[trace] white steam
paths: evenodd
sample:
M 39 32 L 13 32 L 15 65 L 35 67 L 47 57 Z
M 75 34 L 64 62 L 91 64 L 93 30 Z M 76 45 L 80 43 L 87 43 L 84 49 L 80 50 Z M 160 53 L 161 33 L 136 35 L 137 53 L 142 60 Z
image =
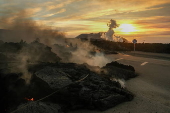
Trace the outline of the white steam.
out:
M 114 32 L 113 29 L 109 29 L 106 33 L 106 40 L 108 40 L 113 41 L 114 40 L 113 37 Z
M 119 84 L 121 85 L 121 88 L 125 88 L 125 81 L 126 80 L 122 79 L 110 78 L 111 81 L 115 81 L 120 83 Z
M 116 21 L 111 19 L 109 23 L 106 25 L 110 28 L 109 29 L 106 33 L 106 40 L 114 41 L 112 40 L 114 40 L 113 37 L 114 32 L 113 28 L 115 28 L 119 26 L 116 22 Z
M 20 56 L 21 60 L 20 65 L 18 65 L 18 69 L 21 71 L 23 75 L 20 77 L 25 80 L 26 84 L 29 84 L 31 79 L 31 75 L 32 77 L 31 73 L 28 72 L 28 67 L 27 69 L 28 65 L 28 61 L 29 57 L 28 59 L 29 56 L 22 56 L 24 55 Z
M 80 63 L 78 64 L 86 63 L 92 66 L 100 66 L 101 67 L 105 65 L 110 62 L 110 59 L 106 58 L 103 53 L 97 53 L 93 56 L 94 55 L 90 55 L 88 51 L 83 49 L 79 49 L 71 54 L 73 54 L 73 55 L 70 60 L 71 62 Z
M 91 42 L 83 42 L 79 40 L 77 43 L 78 43 L 77 46 L 77 50 L 73 52 L 72 53 L 72 57 L 68 60 L 71 62 L 82 64 L 82 63 L 86 63 L 92 66 L 99 66 L 101 67 L 105 65 L 110 62 L 111 62 L 111 59 L 107 58 L 102 52 L 98 51 L 97 51 L 97 47 L 94 46 L 89 43 Z M 91 54 L 92 50 L 93 51 L 97 52 L 94 54 Z

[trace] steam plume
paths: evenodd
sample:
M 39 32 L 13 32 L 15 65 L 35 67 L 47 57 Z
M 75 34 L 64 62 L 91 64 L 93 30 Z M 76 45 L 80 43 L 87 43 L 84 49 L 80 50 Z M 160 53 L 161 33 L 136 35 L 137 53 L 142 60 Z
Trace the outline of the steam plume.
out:
M 99 66 L 101 67 L 110 62 L 111 60 L 105 57 L 103 53 L 97 52 L 96 51 L 95 55 L 91 55 L 90 52 L 95 50 L 92 49 L 96 48 L 89 43 L 87 42 L 82 44 L 81 45 L 80 47 L 79 45 L 77 51 L 72 52 L 73 55 L 70 60 L 71 62 L 80 63 L 86 63 L 93 66 Z
M 113 28 L 115 28 L 119 26 L 116 22 L 116 21 L 111 19 L 109 23 L 106 25 L 110 28 L 109 29 L 106 33 L 106 40 L 108 40 L 113 41 L 113 36 L 114 32 Z

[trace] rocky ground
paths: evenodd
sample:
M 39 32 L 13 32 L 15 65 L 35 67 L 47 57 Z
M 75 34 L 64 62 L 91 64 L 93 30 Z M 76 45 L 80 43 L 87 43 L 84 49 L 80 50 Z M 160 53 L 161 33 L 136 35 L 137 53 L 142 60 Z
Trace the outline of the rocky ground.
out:
M 21 41 L 20 43 L 7 43 L 1 44 L 0 63 L 0 93 L 1 91 L 0 104 L 1 104 L 0 113 L 59 113 L 66 112 L 70 110 L 82 109 L 86 109 L 105 110 L 115 106 L 123 102 L 133 100 L 134 95 L 126 89 L 124 85 L 124 81 L 137 76 L 135 69 L 131 66 L 120 64 L 117 62 L 111 62 L 102 67 L 94 66 L 89 65 L 85 63 L 84 64 L 68 63 L 62 63 L 61 59 L 64 60 L 70 58 L 72 55 L 70 51 L 74 51 L 78 48 L 74 47 L 70 48 L 63 46 L 55 45 L 56 49 L 60 51 L 60 55 L 65 57 L 60 58 L 57 54 L 53 53 L 51 48 L 43 44 L 36 41 L 29 44 L 25 42 Z M 88 54 L 91 56 L 95 56 L 97 51 L 92 51 Z M 108 54 L 115 51 L 102 51 Z M 8 49 L 5 52 L 5 46 Z M 92 57 L 87 57 L 88 60 Z
M 92 66 L 90 66 L 87 64 L 63 63 L 47 63 L 31 64 L 28 66 L 28 70 L 32 75 L 30 80 L 30 84 L 26 84 L 22 78 L 23 74 L 21 73 L 6 73 L 1 68 L 1 76 L 0 80 L 1 86 L 1 98 L 0 102 L 2 106 L 1 111 L 3 113 L 7 112 L 18 113 L 39 113 L 43 111 L 43 113 L 50 113 L 65 112 L 69 110 L 81 109 L 82 108 L 90 109 L 105 110 L 112 107 L 116 106 L 116 105 L 126 101 L 130 101 L 133 99 L 134 95 L 125 88 L 124 89 L 122 85 L 118 80 L 124 79 L 126 80 L 133 77 L 137 76 L 133 67 L 117 63 L 118 62 L 112 62 L 101 68 Z

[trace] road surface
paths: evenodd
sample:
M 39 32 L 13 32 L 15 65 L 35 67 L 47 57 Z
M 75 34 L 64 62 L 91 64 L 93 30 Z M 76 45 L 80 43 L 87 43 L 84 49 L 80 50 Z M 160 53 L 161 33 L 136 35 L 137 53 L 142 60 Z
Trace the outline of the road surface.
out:
M 134 66 L 135 69 L 138 74 L 139 72 L 139 76 L 130 80 L 126 81 L 126 88 L 135 94 L 135 96 L 134 100 L 120 104 L 115 107 L 108 110 L 102 112 L 98 111 L 81 110 L 79 111 L 69 112 L 72 113 L 170 113 L 170 55 L 166 54 L 145 53 L 143 52 L 129 52 L 124 53 L 120 53 L 117 55 L 108 55 L 109 58 L 118 62 L 125 64 Z

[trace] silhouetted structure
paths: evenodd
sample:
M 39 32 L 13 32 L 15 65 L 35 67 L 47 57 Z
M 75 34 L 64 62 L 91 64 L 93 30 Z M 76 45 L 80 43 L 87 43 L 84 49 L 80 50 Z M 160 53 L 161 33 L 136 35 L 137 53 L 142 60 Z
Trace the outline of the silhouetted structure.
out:
M 103 40 L 103 38 L 101 38 L 102 34 L 100 31 L 99 33 L 95 33 L 85 34 L 81 34 L 78 36 L 74 38 L 77 38 L 83 40 Z

